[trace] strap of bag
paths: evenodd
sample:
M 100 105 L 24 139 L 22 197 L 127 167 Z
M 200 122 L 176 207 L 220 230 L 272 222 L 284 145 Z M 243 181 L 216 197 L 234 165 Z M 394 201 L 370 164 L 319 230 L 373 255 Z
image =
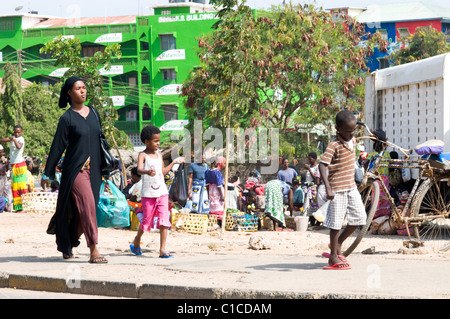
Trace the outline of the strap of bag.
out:
M 99 117 L 98 117 L 96 112 L 93 108 L 92 106 L 88 106 L 94 114 L 97 119 L 99 125 L 100 131 L 100 136 L 104 135 L 103 134 L 101 125 Z

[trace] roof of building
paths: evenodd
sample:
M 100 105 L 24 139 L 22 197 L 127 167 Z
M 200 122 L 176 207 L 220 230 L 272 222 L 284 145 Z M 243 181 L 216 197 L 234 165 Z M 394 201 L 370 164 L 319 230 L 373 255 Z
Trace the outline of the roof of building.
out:
M 104 17 L 97 17 L 75 18 L 50 18 L 46 20 L 31 26 L 30 29 L 40 28 L 61 27 L 68 27 L 96 25 L 124 24 L 136 23 L 136 15 L 130 15 L 128 16 Z
M 24 79 L 25 78 L 21 78 L 21 86 L 23 87 L 32 85 L 33 83 L 28 80 Z M 3 78 L 0 78 L 0 92 L 3 93 L 4 93 L 5 89 L 5 87 L 3 87 Z
M 423 2 L 418 1 L 412 2 L 393 3 L 377 5 L 368 5 L 366 10 L 356 17 L 358 21 L 364 23 L 378 22 L 405 21 L 425 20 L 444 19 L 450 19 L 450 9 L 448 9 L 433 5 Z

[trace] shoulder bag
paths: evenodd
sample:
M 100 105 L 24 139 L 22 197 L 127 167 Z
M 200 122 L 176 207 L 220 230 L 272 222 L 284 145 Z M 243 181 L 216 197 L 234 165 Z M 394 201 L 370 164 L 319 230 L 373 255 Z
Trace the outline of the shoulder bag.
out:
M 99 136 L 100 140 L 101 165 L 102 175 L 109 175 L 111 171 L 112 171 L 118 168 L 119 161 L 113 156 L 110 152 L 111 147 L 110 146 L 106 139 L 105 135 L 103 133 L 99 118 L 97 115 L 96 111 L 90 106 L 89 106 L 96 117 L 99 124 L 100 132 Z

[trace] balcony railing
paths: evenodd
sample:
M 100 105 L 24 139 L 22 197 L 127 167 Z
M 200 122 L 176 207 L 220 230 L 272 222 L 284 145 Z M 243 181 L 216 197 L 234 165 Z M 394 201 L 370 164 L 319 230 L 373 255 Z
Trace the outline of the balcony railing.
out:
M 139 130 L 139 122 L 137 121 L 116 121 L 115 123 L 115 127 L 118 129 L 123 131 L 128 134 L 131 133 L 140 133 Z

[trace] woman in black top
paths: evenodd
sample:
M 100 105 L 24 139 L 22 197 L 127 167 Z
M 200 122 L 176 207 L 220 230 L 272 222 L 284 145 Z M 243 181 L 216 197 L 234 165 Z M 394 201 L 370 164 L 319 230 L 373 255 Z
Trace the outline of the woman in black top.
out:
M 100 129 L 98 112 L 95 108 L 84 105 L 86 101 L 86 88 L 82 79 L 77 77 L 69 77 L 62 88 L 59 103 L 59 108 L 65 108 L 69 102 L 70 108 L 60 117 L 45 169 L 45 173 L 49 178 L 54 179 L 56 166 L 65 150 L 59 193 L 56 210 L 48 226 L 47 233 L 56 235 L 57 250 L 62 252 L 65 259 L 73 257 L 72 249 L 80 244 L 79 237 L 84 233 L 90 252 L 90 263 L 103 263 L 108 261 L 97 251 L 98 237 L 98 230 L 96 218 L 96 205 L 99 199 L 99 191 L 101 183 L 100 152 L 100 142 L 99 137 Z

